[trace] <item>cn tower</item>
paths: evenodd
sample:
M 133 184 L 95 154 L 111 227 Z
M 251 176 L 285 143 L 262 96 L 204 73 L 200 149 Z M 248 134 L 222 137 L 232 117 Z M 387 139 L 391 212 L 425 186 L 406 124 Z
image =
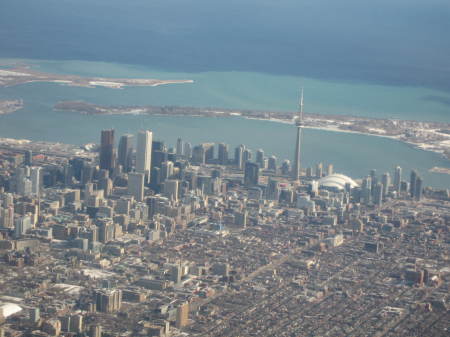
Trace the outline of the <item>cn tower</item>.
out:
M 295 159 L 293 166 L 292 173 L 292 177 L 294 181 L 299 181 L 300 177 L 301 152 L 301 141 L 302 129 L 304 125 L 303 116 L 303 109 L 304 105 L 303 94 L 303 87 L 301 91 L 298 114 L 295 119 L 295 123 L 297 130 L 296 136 Z

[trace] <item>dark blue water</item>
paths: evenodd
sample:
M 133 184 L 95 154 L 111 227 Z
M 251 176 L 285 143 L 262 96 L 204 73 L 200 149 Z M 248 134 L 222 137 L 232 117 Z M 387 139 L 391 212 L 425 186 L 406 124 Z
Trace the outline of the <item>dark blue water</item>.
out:
M 350 0 L 231 0 L 225 1 L 203 0 L 75 0 L 2 0 L 0 4 L 0 57 L 89 60 L 145 65 L 168 71 L 198 72 L 203 71 L 249 71 L 263 73 L 298 75 L 320 79 L 429 87 L 450 91 L 450 38 L 450 0 L 382 0 L 372 1 Z M 423 98 L 435 100 L 448 107 L 449 101 L 438 96 Z

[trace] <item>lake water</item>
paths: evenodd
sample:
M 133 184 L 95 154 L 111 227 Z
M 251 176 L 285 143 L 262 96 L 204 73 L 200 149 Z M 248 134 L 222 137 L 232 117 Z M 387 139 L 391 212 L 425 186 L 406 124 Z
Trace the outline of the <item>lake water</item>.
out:
M 240 118 L 219 118 L 100 115 L 87 116 L 74 113 L 53 111 L 53 105 L 60 100 L 82 100 L 99 104 L 122 105 L 138 105 L 149 104 L 158 105 L 205 106 L 275 110 L 295 110 L 297 89 L 301 84 L 307 88 L 306 105 L 315 107 L 315 111 L 334 113 L 348 113 L 346 100 L 350 100 L 350 93 L 347 98 L 342 97 L 341 86 L 350 86 L 352 91 L 371 92 L 373 86 L 366 84 L 344 84 L 294 77 L 242 72 L 175 73 L 154 71 L 146 67 L 81 61 L 26 61 L 41 71 L 76 74 L 86 76 L 143 77 L 166 79 L 194 79 L 194 84 L 181 84 L 153 87 L 136 87 L 119 90 L 104 88 L 85 88 L 62 86 L 51 83 L 32 83 L 19 86 L 0 89 L 0 99 L 13 98 L 24 98 L 25 108 L 13 114 L 0 116 L 0 137 L 24 138 L 80 144 L 99 141 L 100 129 L 115 128 L 118 136 L 124 133 L 135 133 L 140 129 L 152 129 L 155 139 L 163 139 L 170 145 L 175 144 L 176 138 L 180 137 L 194 144 L 202 142 L 226 142 L 232 147 L 242 143 L 256 151 L 259 147 L 265 150 L 266 155 L 276 155 L 280 160 L 293 158 L 295 128 L 291 125 L 267 121 L 251 120 Z M 373 167 L 379 172 L 392 171 L 396 165 L 403 166 L 406 175 L 414 167 L 423 175 L 426 184 L 438 187 L 450 187 L 450 175 L 427 172 L 433 166 L 450 167 L 450 162 L 436 154 L 416 149 L 397 141 L 379 137 L 306 129 L 304 133 L 303 154 L 303 167 L 312 166 L 319 162 L 332 163 L 336 171 L 358 178 L 365 176 Z M 413 88 L 380 87 L 377 92 L 384 92 L 395 101 L 396 94 L 411 98 L 434 90 Z M 356 95 L 354 100 L 363 106 L 360 110 L 355 107 L 351 114 L 370 115 L 373 104 L 365 100 L 367 96 Z M 384 106 L 390 108 L 388 113 L 400 119 L 401 115 L 386 100 Z M 335 106 L 322 93 L 331 91 L 338 100 Z M 434 110 L 436 116 L 438 121 L 441 112 Z

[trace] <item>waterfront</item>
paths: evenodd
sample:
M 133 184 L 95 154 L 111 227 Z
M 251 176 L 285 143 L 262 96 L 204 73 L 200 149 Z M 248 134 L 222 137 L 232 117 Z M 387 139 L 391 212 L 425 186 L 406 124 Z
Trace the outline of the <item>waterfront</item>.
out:
M 151 76 L 162 79 L 191 78 L 195 83 L 156 87 L 131 87 L 119 90 L 104 88 L 84 88 L 65 86 L 52 83 L 33 83 L 0 89 L 0 99 L 23 99 L 25 107 L 20 111 L 0 117 L 0 136 L 78 144 L 98 142 L 101 129 L 115 127 L 118 136 L 123 133 L 136 133 L 139 129 L 148 128 L 154 131 L 155 138 L 164 140 L 173 146 L 178 136 L 193 143 L 206 142 L 225 142 L 233 146 L 244 143 L 255 151 L 260 148 L 264 149 L 267 155 L 275 154 L 281 160 L 293 157 L 292 125 L 267 121 L 249 120 L 241 118 L 215 118 L 148 116 L 87 116 L 64 112 L 53 111 L 53 105 L 60 100 L 81 100 L 99 104 L 122 105 L 174 105 L 291 111 L 296 110 L 297 88 L 307 82 L 307 111 L 316 110 L 327 113 L 345 112 L 356 115 L 370 115 L 380 102 L 371 107 L 372 101 L 355 96 L 355 102 L 346 111 L 343 107 L 351 97 L 342 98 L 336 102 L 333 97 L 325 100 L 323 95 L 331 91 L 338 97 L 343 87 L 350 85 L 291 77 L 234 72 L 224 73 L 202 73 L 194 74 L 159 72 L 137 66 L 78 61 L 65 62 L 61 61 L 30 62 L 39 70 L 54 73 L 69 73 L 81 76 L 142 77 Z M 425 178 L 425 183 L 437 187 L 450 187 L 450 175 L 427 172 L 434 167 L 450 168 L 450 163 L 436 154 L 415 149 L 408 145 L 389 139 L 353 134 L 330 132 L 319 130 L 305 130 L 303 167 L 314 165 L 319 162 L 333 163 L 337 171 L 359 178 L 363 177 L 373 167 L 380 172 L 391 171 L 395 165 L 403 166 L 407 174 L 411 168 L 417 168 Z M 420 95 L 432 94 L 434 90 L 411 88 L 390 87 L 394 93 L 388 93 L 389 86 L 383 90 L 391 98 L 402 93 L 420 101 Z M 415 115 L 395 114 L 394 108 L 403 98 L 399 98 L 391 106 L 385 96 L 384 105 L 390 109 L 389 114 L 412 119 Z M 445 112 L 438 109 L 433 114 L 435 120 L 447 121 Z M 369 94 L 371 86 L 354 84 L 354 90 L 366 90 Z M 326 108 L 325 103 L 316 104 L 323 99 L 328 105 L 335 104 L 332 108 Z M 369 110 L 357 110 L 358 103 Z M 333 85 L 338 86 L 340 90 L 332 90 Z M 389 117 L 380 112 L 378 117 Z

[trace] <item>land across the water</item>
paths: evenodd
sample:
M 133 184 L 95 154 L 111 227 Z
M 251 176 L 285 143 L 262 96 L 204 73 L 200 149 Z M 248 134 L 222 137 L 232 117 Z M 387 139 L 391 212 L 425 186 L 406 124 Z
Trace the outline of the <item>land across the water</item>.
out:
M 342 115 L 328 115 L 306 113 L 304 117 L 304 127 L 340 132 L 350 132 L 390 138 L 405 142 L 421 149 L 442 154 L 445 158 L 450 159 L 450 123 L 427 122 L 391 119 L 379 119 Z M 54 110 L 74 112 L 89 115 L 118 115 L 143 115 L 182 116 L 221 117 L 230 117 L 237 116 L 248 118 L 274 121 L 285 123 L 293 123 L 296 112 L 282 112 L 212 108 L 206 108 L 171 106 L 106 106 L 80 101 L 61 101 L 54 106 Z
M 120 89 L 126 86 L 155 86 L 171 84 L 192 83 L 194 82 L 191 80 L 165 80 L 155 79 L 133 78 L 114 78 L 92 77 L 84 77 L 72 75 L 54 74 L 39 72 L 31 69 L 27 66 L 19 66 L 17 67 L 0 69 L 0 87 L 5 87 L 17 85 L 34 82 L 51 82 L 63 85 L 94 88 L 95 87 L 104 87 L 116 89 Z
M 21 100 L 0 100 L 0 115 L 9 114 L 14 112 L 23 108 L 23 101 Z

